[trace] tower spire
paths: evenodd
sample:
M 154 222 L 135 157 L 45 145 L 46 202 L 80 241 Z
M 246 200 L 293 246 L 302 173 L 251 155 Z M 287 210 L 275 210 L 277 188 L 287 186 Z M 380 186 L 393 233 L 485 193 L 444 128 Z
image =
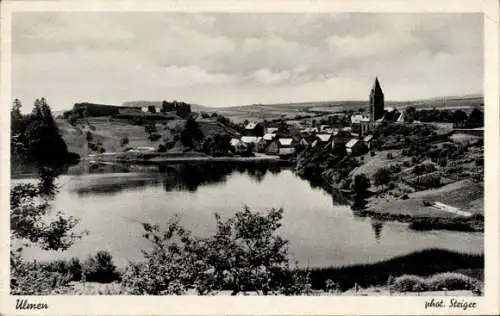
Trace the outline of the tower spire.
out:
M 382 117 L 384 112 L 384 95 L 381 88 L 378 78 L 379 77 L 376 77 L 372 88 L 370 92 L 369 100 L 370 108 L 370 120 L 373 122 Z
M 372 88 L 372 91 L 376 94 L 381 94 L 383 93 L 379 82 L 378 77 L 376 77 L 375 80 L 374 84 Z

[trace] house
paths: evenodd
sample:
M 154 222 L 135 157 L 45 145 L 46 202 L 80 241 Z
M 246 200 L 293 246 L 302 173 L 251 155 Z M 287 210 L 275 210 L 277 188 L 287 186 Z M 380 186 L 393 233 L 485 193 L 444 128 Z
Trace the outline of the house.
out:
M 244 135 L 249 136 L 255 136 L 262 137 L 264 134 L 264 128 L 262 124 L 260 123 L 255 122 L 251 122 L 247 124 L 244 129 Z
M 265 133 L 268 134 L 276 134 L 278 130 L 278 128 L 276 127 L 269 127 L 265 129 Z
M 320 125 L 319 131 L 324 132 L 325 130 L 326 129 L 331 127 L 328 125 Z
M 251 136 L 242 136 L 241 139 L 241 141 L 247 145 L 250 144 L 257 144 L 262 138 L 263 137 Z
M 275 138 L 268 144 L 265 150 L 265 153 L 271 155 L 277 155 L 279 152 L 280 148 L 280 144 L 279 140 Z
M 276 134 L 274 133 L 266 133 L 265 135 L 264 133 L 263 139 L 268 142 L 272 141 L 276 136 Z
M 317 133 L 316 138 L 319 142 L 325 143 L 329 141 L 332 137 L 332 135 L 330 134 L 318 134 Z
M 293 138 L 280 138 L 278 139 L 280 146 L 280 148 L 285 147 L 292 147 L 296 144 L 295 143 Z
M 235 138 L 232 138 L 230 141 L 230 145 L 232 148 L 234 153 L 240 154 L 246 152 L 248 147 L 247 146 L 246 144 L 239 139 Z
M 295 148 L 291 147 L 286 147 L 288 148 L 280 148 L 278 154 L 280 157 L 281 158 L 289 158 L 295 154 Z
M 317 134 L 313 141 L 312 140 L 311 147 L 313 147 L 313 148 L 319 145 L 323 145 L 327 143 L 331 140 L 332 136 L 331 134 Z
M 255 142 L 255 150 L 260 153 L 264 153 L 267 146 L 268 142 L 262 137 L 263 138 L 258 137 L 260 138 L 256 144 Z
M 373 138 L 373 135 L 368 135 L 364 137 L 363 140 L 362 140 L 369 150 L 370 148 L 371 150 Z
M 374 127 L 374 126 L 373 122 L 371 122 L 369 117 L 361 115 L 352 115 L 351 118 L 351 131 L 361 134 L 359 135 L 363 135 L 371 131 Z
M 347 142 L 345 146 L 347 154 L 354 156 L 360 155 L 366 153 L 368 149 L 365 144 L 361 141 L 357 139 L 352 139 Z

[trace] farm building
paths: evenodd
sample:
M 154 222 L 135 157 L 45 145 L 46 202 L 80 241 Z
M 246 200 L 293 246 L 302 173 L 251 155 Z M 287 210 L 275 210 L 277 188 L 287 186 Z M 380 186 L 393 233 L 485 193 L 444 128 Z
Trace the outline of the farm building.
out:
M 366 153 L 368 149 L 365 144 L 361 141 L 357 139 L 351 139 L 351 140 L 347 142 L 345 146 L 347 154 L 354 156 L 360 155 Z
M 309 127 L 302 129 L 300 132 L 304 134 L 314 134 L 318 133 L 318 128 L 314 127 Z
M 279 138 L 278 140 L 280 145 L 280 149 L 282 147 L 291 147 L 295 145 L 295 142 L 293 138 Z
M 244 134 L 247 136 L 255 136 L 262 137 L 264 134 L 264 128 L 262 124 L 260 123 L 255 122 L 251 122 L 247 124 L 244 129 Z
M 238 153 L 239 154 L 243 153 L 247 151 L 247 146 L 244 142 L 239 139 L 235 138 L 234 138 L 230 140 L 230 145 L 232 148 L 234 153 Z
M 373 137 L 373 135 L 368 135 L 362 138 L 364 139 L 362 140 L 365 145 L 366 145 L 368 149 L 371 149 L 372 145 Z
M 276 134 L 274 133 L 266 133 L 263 137 L 264 140 L 268 142 L 272 141 L 276 136 Z
M 329 141 L 332 137 L 332 135 L 330 134 L 317 134 L 316 137 L 319 142 L 325 143 Z
M 331 134 L 317 134 L 314 140 L 311 144 L 312 147 L 315 147 L 319 145 L 323 145 L 327 143 L 331 140 L 332 136 Z
M 276 133 L 278 130 L 278 128 L 276 127 L 269 127 L 265 129 L 265 133 L 268 134 L 276 134 Z
M 295 153 L 295 148 L 291 147 L 286 147 L 288 148 L 280 148 L 278 154 L 280 157 L 281 158 L 288 158 L 294 155 Z
M 280 147 L 280 142 L 276 138 L 270 142 L 267 146 L 265 150 L 266 153 L 270 155 L 276 155 L 279 153 Z

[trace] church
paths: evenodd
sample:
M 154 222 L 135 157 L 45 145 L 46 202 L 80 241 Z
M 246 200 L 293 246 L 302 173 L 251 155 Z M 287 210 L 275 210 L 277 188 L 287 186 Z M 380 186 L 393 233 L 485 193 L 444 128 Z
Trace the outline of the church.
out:
M 357 115 L 351 115 L 351 127 L 353 132 L 357 133 L 361 136 L 368 133 L 374 128 L 377 121 L 380 122 L 383 117 L 385 112 L 384 105 L 384 94 L 381 87 L 379 81 L 377 76 L 373 85 L 370 91 L 369 98 L 369 116 Z

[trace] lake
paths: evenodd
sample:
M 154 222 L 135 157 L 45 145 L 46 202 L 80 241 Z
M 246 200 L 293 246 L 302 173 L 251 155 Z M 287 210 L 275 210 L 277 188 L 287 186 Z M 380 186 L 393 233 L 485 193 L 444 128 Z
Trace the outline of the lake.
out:
M 142 256 L 140 250 L 149 246 L 148 241 L 142 238 L 143 231 L 141 222 L 164 225 L 174 214 L 179 214 L 183 225 L 192 230 L 195 235 L 204 236 L 215 231 L 215 220 L 213 215 L 216 211 L 224 218 L 228 218 L 246 205 L 255 210 L 265 210 L 271 208 L 284 208 L 283 225 L 278 232 L 289 241 L 289 251 L 293 261 L 298 261 L 299 266 L 318 267 L 347 265 L 374 262 L 428 248 L 440 248 L 469 253 L 483 253 L 483 233 L 440 231 L 414 231 L 407 228 L 407 224 L 375 221 L 355 216 L 349 206 L 343 205 L 338 196 L 334 197 L 322 189 L 313 187 L 306 181 L 299 178 L 289 168 L 267 168 L 207 164 L 203 165 L 177 165 L 149 168 L 132 172 L 64 174 L 58 178 L 60 192 L 52 203 L 53 210 L 60 210 L 79 219 L 77 229 L 90 231 L 88 235 L 64 252 L 43 251 L 36 248 L 26 249 L 25 256 L 29 259 L 47 260 L 76 257 L 83 259 L 99 250 L 107 250 L 112 254 L 116 264 L 123 267 L 130 260 L 140 260 Z M 24 180 L 13 180 L 14 183 Z

